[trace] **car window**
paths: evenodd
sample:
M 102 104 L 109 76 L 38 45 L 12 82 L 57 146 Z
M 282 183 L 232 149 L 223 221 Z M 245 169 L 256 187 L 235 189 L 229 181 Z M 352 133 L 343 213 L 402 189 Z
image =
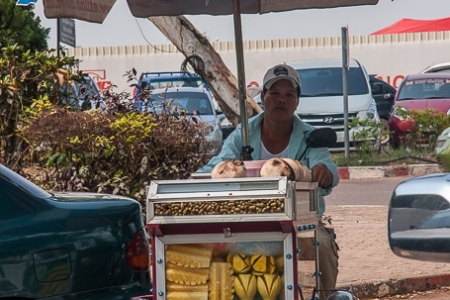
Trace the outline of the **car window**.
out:
M 178 111 L 181 109 L 185 110 L 189 113 L 193 113 L 195 109 L 202 115 L 212 115 L 214 114 L 209 97 L 205 93 L 197 92 L 165 92 L 163 93 L 153 93 L 150 99 L 149 110 L 157 113 L 161 113 L 164 107 L 179 107 Z
M 400 89 L 397 101 L 417 99 L 444 98 L 450 98 L 450 79 L 434 78 L 428 78 L 424 79 L 405 80 L 402 85 Z
M 169 79 L 165 78 L 155 78 L 151 77 L 151 78 L 144 79 L 142 83 L 145 83 L 144 87 L 148 87 L 150 90 L 162 88 L 175 87 L 200 87 L 204 86 L 203 81 L 201 78 L 193 78 L 179 77 L 181 78 L 174 77 Z
M 85 95 L 89 97 L 89 99 L 95 98 L 99 94 L 99 90 L 94 81 L 90 78 L 85 78 L 86 82 L 80 82 L 74 81 L 75 89 L 77 91 L 78 91 L 80 98 L 81 96 L 84 100 Z
M 76 89 L 74 89 L 72 85 L 70 85 L 65 82 L 60 86 L 60 90 L 61 103 L 69 106 L 73 109 L 78 109 L 79 107 L 79 94 Z
M 370 75 L 370 84 L 372 89 L 372 93 L 374 96 L 378 95 L 382 95 L 386 93 L 390 93 L 394 94 L 396 93 L 396 89 L 388 83 L 378 78 L 373 75 Z M 382 85 L 382 88 L 379 87 L 379 85 Z M 377 85 L 377 86 L 375 85 L 376 83 Z
M 99 98 L 100 91 L 97 85 L 94 80 L 90 76 L 86 76 L 83 81 L 79 82 L 79 81 L 72 80 L 70 84 L 66 82 L 63 83 L 60 88 L 61 103 L 65 105 L 70 105 L 71 108 L 77 110 L 81 108 L 85 100 L 91 100 Z
M 431 71 L 429 72 L 432 73 L 450 73 L 450 68 L 446 68 L 444 69 L 439 69 Z
M 331 95 L 343 95 L 343 91 L 342 68 L 337 67 L 335 68 L 323 68 L 303 69 L 297 70 L 301 80 L 302 85 L 301 96 L 305 97 L 310 96 Z M 361 95 L 369 93 L 365 77 L 360 68 L 350 68 L 348 74 L 348 95 Z
M 36 197 L 41 198 L 48 198 L 52 195 L 47 192 L 39 187 L 11 170 L 7 168 L 2 165 L 0 165 L 0 176 L 2 179 L 7 181 L 15 185 L 20 187 L 23 190 Z

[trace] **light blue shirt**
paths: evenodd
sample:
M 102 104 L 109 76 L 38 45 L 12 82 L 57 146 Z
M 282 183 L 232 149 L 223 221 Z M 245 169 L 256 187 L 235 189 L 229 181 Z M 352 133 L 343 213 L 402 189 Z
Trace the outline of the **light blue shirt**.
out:
M 337 167 L 331 159 L 328 148 L 309 148 L 300 161 L 311 169 L 315 164 L 322 163 L 326 165 L 333 175 L 333 181 L 331 187 L 325 189 L 319 188 L 319 206 L 318 211 L 321 216 L 325 210 L 325 203 L 323 196 L 328 195 L 339 182 L 339 176 Z M 240 123 L 224 142 L 221 152 L 210 160 L 206 165 L 198 170 L 198 172 L 211 172 L 214 167 L 222 161 L 230 159 L 240 159 L 242 154 L 242 147 L 243 145 L 241 133 L 241 125 Z M 309 133 L 315 129 L 313 126 L 305 123 L 296 115 L 294 115 L 293 131 L 290 138 L 287 155 L 288 158 L 299 160 L 301 155 L 306 147 L 306 138 Z M 263 119 L 264 111 L 248 120 L 249 144 L 254 149 L 251 155 L 254 160 L 260 160 L 261 142 L 261 123 Z

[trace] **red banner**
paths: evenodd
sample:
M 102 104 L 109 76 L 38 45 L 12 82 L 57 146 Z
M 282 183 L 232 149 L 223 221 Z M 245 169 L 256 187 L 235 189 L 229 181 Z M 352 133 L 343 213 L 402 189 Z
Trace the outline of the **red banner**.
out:
M 103 23 L 103 22 L 110 11 L 116 0 L 43 0 L 44 13 L 47 18 L 72 18 L 86 21 L 96 23 Z

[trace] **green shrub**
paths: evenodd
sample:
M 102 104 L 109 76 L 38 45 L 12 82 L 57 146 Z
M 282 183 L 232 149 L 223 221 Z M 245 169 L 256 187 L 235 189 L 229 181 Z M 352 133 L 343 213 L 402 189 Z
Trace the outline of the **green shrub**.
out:
M 396 106 L 395 114 L 405 120 L 410 121 L 413 126 L 414 131 L 408 134 L 404 143 L 405 146 L 411 148 L 426 147 L 431 151 L 433 151 L 436 145 L 437 139 L 440 133 L 450 126 L 450 116 L 442 112 L 435 109 L 411 110 L 406 110 Z
M 355 145 L 356 151 L 360 156 L 361 159 L 363 160 L 378 153 L 381 149 L 380 140 L 381 134 L 386 134 L 382 132 L 384 126 L 381 122 L 377 122 L 370 119 L 366 119 L 354 118 L 349 123 L 349 128 L 354 129 L 353 134 L 353 140 Z
M 57 92 L 61 81 L 68 79 L 72 73 L 71 69 L 78 67 L 79 61 L 72 57 L 55 57 L 50 51 L 34 52 L 17 45 L 11 44 L 0 49 L 0 108 L 1 112 L 0 121 L 0 162 L 16 171 L 20 171 L 23 160 L 24 152 L 27 146 L 20 135 L 19 129 L 26 120 L 27 116 L 26 110 L 37 101 L 41 101 L 41 104 L 50 103 L 59 104 L 59 96 Z M 66 78 L 59 72 L 64 69 L 64 74 L 67 74 Z
M 347 157 L 342 153 L 333 153 L 333 159 L 338 166 L 371 166 L 391 164 L 414 163 L 437 163 L 438 159 L 433 153 L 437 137 L 444 129 L 450 126 L 449 120 L 448 116 L 435 110 L 426 110 L 415 111 L 417 110 L 408 111 L 402 110 L 396 114 L 400 114 L 404 118 L 411 118 L 417 126 L 417 132 L 408 136 L 408 143 L 398 146 L 394 149 L 388 145 L 380 145 L 379 142 L 380 135 L 391 134 L 390 132 L 384 132 L 384 125 L 370 120 L 363 120 L 356 118 L 349 122 L 349 128 L 359 129 L 354 132 L 353 139 L 355 142 L 355 151 L 350 152 Z M 426 147 L 418 145 L 423 145 L 423 141 L 427 142 Z M 386 151 L 379 151 L 382 149 Z
M 50 190 L 61 191 L 87 191 L 125 195 L 133 198 L 144 204 L 145 198 L 145 188 L 152 179 L 186 179 L 207 161 L 202 152 L 206 144 L 203 132 L 203 123 L 198 121 L 195 117 L 119 112 L 109 114 L 96 110 L 76 112 L 56 107 L 52 107 L 33 117 L 23 131 L 23 135 L 31 145 L 35 146 L 34 154 L 47 169 L 47 176 L 41 178 L 40 185 Z

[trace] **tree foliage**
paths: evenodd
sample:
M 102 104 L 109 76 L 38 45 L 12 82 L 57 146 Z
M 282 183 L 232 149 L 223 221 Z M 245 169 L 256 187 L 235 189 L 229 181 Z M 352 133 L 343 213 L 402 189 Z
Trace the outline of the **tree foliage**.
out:
M 123 105 L 119 110 L 117 105 L 111 105 L 113 111 L 98 110 L 78 111 L 70 111 L 64 108 L 51 105 L 45 105 L 41 102 L 32 109 L 40 112 L 28 120 L 22 131 L 24 137 L 33 148 L 40 165 L 45 167 L 38 172 L 38 176 L 30 179 L 49 190 L 97 192 L 129 196 L 139 201 L 145 206 L 145 188 L 151 180 L 162 179 L 186 179 L 207 161 L 203 150 L 208 147 L 204 137 L 206 128 L 196 116 L 166 114 L 138 113 L 128 110 Z
M 25 49 L 33 51 L 43 51 L 48 49 L 47 38 L 51 29 L 42 27 L 40 18 L 35 16 L 33 11 L 34 7 L 33 5 L 25 6 L 16 6 L 16 0 L 0 0 L 0 47 L 17 44 L 23 46 Z
M 9 45 L 0 49 L 0 111 L 2 112 L 0 116 L 0 163 L 15 169 L 17 164 L 20 160 L 21 153 L 24 146 L 17 130 L 17 125 L 20 125 L 27 116 L 25 112 L 27 107 L 30 107 L 36 101 L 41 101 L 45 99 L 54 104 L 59 104 L 60 100 L 58 91 L 64 76 L 68 77 L 72 77 L 72 71 L 78 68 L 79 61 L 72 57 L 56 57 L 48 51 L 38 51 L 24 50 L 24 46 L 14 45 Z

